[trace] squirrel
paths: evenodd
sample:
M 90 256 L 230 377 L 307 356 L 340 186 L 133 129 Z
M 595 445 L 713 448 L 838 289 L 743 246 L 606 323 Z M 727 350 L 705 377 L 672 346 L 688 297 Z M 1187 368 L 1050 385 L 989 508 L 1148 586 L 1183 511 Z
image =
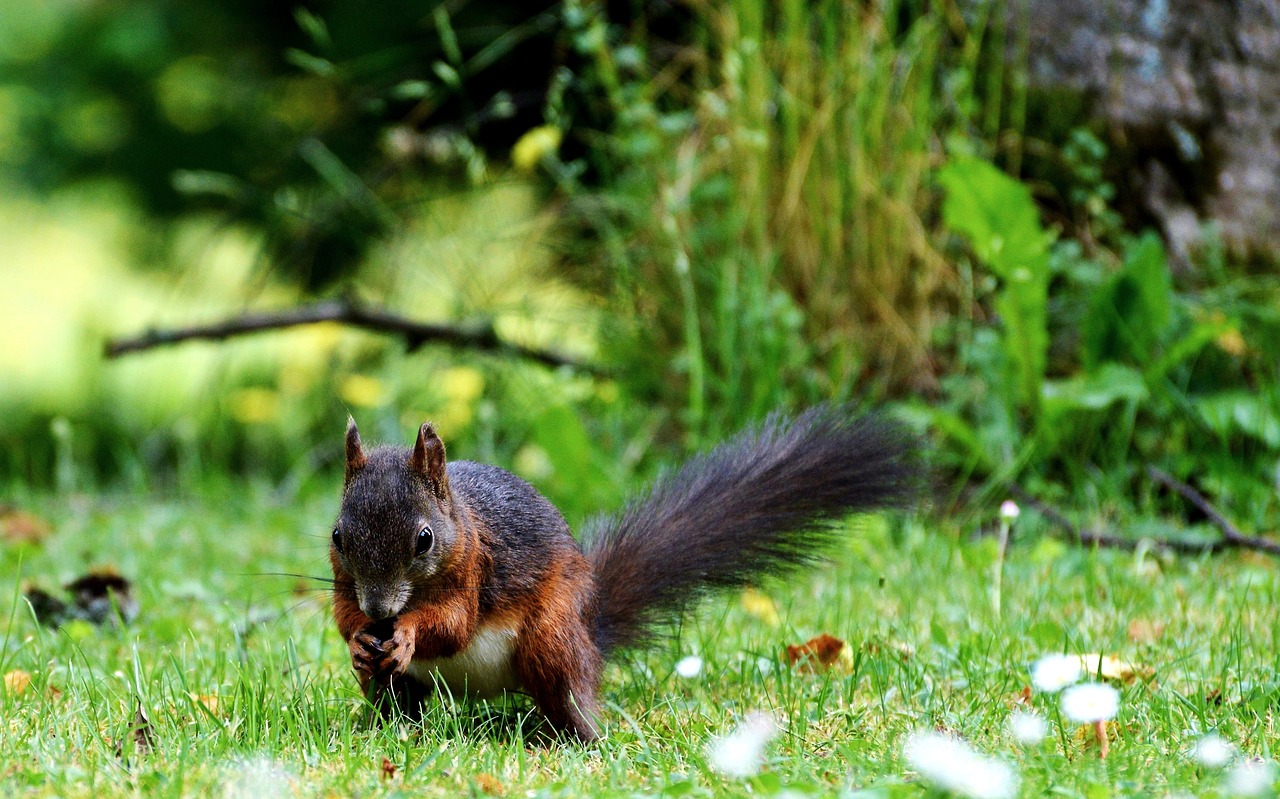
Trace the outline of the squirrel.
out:
M 618 515 L 589 521 L 580 546 L 561 513 L 528 482 L 502 468 L 465 461 L 446 461 L 444 444 L 429 422 L 422 425 L 412 448 L 384 446 L 365 451 L 354 419 L 347 419 L 343 494 L 330 548 L 335 620 L 365 694 L 410 712 L 441 684 L 453 693 L 484 697 L 517 690 L 529 694 L 553 729 L 588 743 L 599 737 L 599 689 L 604 661 L 620 651 L 642 646 L 693 601 L 708 593 L 801 567 L 815 560 L 841 533 L 833 523 L 852 512 L 908 506 L 921 479 L 914 438 L 895 423 L 876 415 L 858 417 L 841 405 L 821 405 L 792 418 L 776 415 L 658 478 L 647 494 L 630 502 Z

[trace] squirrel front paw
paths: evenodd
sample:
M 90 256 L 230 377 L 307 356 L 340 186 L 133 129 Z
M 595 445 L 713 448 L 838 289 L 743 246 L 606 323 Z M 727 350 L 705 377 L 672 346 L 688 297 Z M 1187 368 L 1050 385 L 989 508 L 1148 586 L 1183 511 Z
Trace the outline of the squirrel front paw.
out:
M 383 641 L 371 633 L 364 630 L 355 634 L 348 642 L 353 668 L 362 679 L 362 683 L 366 678 L 375 676 L 379 670 L 379 665 L 386 654 Z
M 404 674 L 413 656 L 415 648 L 415 631 L 398 622 L 390 636 L 386 637 L 388 631 L 385 623 L 379 623 L 355 634 L 349 643 L 354 668 L 362 677 L 367 676 L 384 685 L 392 678 Z
M 390 639 L 382 642 L 383 655 L 378 664 L 378 671 L 374 673 L 376 678 L 383 680 L 404 674 L 415 652 L 416 630 L 402 623 L 397 623 L 394 633 Z

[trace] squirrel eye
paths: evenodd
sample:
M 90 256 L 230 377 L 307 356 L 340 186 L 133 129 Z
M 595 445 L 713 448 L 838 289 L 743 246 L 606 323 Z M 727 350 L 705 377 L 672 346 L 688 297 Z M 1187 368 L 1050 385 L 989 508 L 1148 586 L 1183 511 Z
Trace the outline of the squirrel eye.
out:
M 335 527 L 332 533 L 332 540 L 334 548 L 341 554 L 343 549 L 342 544 L 342 538 L 339 529 Z
M 434 537 L 432 529 L 428 526 L 424 526 L 419 532 L 417 536 L 415 555 L 420 555 L 428 551 L 432 546 Z

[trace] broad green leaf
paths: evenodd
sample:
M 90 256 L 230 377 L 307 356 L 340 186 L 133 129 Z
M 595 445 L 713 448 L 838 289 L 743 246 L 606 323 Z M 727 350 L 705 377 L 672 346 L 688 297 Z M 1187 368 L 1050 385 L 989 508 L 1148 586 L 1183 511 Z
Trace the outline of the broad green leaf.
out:
M 1135 369 L 1121 364 L 1107 363 L 1094 372 L 1080 375 L 1064 380 L 1046 381 L 1043 388 L 1046 414 L 1060 413 L 1072 410 L 1101 410 L 1118 401 L 1142 402 L 1148 397 L 1149 391 L 1141 373 Z
M 943 209 L 943 218 L 948 227 L 965 236 L 980 259 L 1005 280 L 1012 279 L 1014 270 L 1046 257 L 1052 237 L 1042 228 L 1038 210 L 1026 185 L 1010 177 L 988 162 L 971 158 L 960 158 L 952 161 L 939 171 L 938 180 L 946 191 Z
M 1020 407 L 1033 411 L 1038 405 L 1048 349 L 1047 314 L 1047 294 L 1049 275 L 1049 246 L 1053 236 L 1044 230 L 1028 187 L 981 160 L 963 158 L 952 161 L 939 172 L 938 179 L 947 192 L 942 212 L 946 224 L 968 239 L 976 255 L 1002 280 L 996 307 L 1006 328 L 1003 343 L 1012 369 Z
M 1106 361 L 1121 360 L 1144 363 L 1152 359 L 1162 338 L 1166 335 L 1172 315 L 1172 291 L 1167 261 L 1162 243 L 1156 234 L 1150 232 L 1127 244 L 1123 268 L 1098 288 L 1090 301 L 1090 307 L 1084 321 L 1083 359 L 1088 370 Z
M 1239 433 L 1261 441 L 1273 448 L 1280 447 L 1280 415 L 1277 411 L 1277 402 L 1273 396 L 1244 391 L 1226 391 L 1192 399 L 1192 404 L 1205 424 L 1224 440 Z

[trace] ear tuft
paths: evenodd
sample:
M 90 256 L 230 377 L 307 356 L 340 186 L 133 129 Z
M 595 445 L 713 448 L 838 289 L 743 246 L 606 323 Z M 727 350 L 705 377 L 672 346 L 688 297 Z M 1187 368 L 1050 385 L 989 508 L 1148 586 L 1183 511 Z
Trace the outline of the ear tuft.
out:
M 447 493 L 446 461 L 444 444 L 430 423 L 424 422 L 421 426 L 409 462 L 409 468 L 423 476 L 435 494 L 443 499 Z
M 364 467 L 367 463 L 367 459 L 363 450 L 361 441 L 357 426 L 353 418 L 349 415 L 345 441 L 346 463 L 346 479 L 347 483 L 354 476 L 354 472 Z

